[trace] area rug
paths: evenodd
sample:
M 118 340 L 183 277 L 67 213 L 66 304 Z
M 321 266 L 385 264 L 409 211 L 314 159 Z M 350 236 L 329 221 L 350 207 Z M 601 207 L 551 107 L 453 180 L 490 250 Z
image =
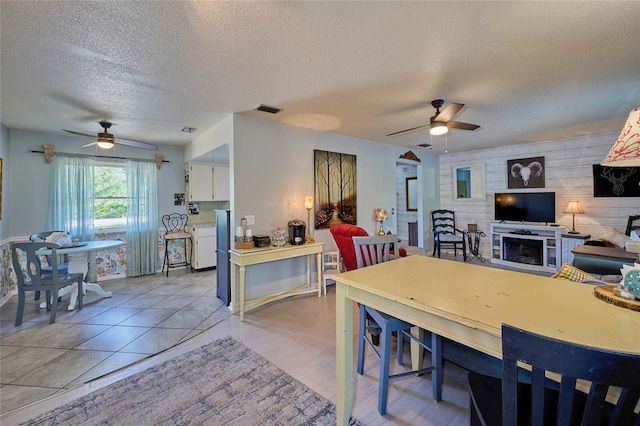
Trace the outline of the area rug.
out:
M 27 421 L 24 425 L 261 425 L 336 425 L 336 414 L 335 405 L 281 370 L 264 358 L 231 337 L 226 337 L 131 376 Z M 358 421 L 352 420 L 351 425 L 362 425 Z

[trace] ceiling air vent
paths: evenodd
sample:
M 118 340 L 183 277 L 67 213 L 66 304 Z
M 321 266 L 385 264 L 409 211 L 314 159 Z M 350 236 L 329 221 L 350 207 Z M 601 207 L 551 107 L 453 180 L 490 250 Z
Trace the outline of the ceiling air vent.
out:
M 254 108 L 254 110 L 266 112 L 272 114 L 276 114 L 280 112 L 282 110 L 281 109 L 265 105 L 261 104 L 260 104 Z
M 197 129 L 197 128 L 185 126 L 181 129 L 181 132 L 192 133 L 194 133 Z
M 432 145 L 427 143 L 423 143 L 418 145 L 417 146 L 425 148 L 427 148 L 431 146 Z

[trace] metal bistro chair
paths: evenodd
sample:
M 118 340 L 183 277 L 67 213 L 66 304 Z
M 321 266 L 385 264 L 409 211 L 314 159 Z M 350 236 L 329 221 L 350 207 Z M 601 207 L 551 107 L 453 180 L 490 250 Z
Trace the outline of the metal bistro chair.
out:
M 50 324 L 55 322 L 58 303 L 58 291 L 62 288 L 77 283 L 78 287 L 78 308 L 81 309 L 83 304 L 83 274 L 59 274 L 58 270 L 56 249 L 61 248 L 58 244 L 46 242 L 26 242 L 24 243 L 15 243 L 11 245 L 13 267 L 17 278 L 18 296 L 18 305 L 15 326 L 21 325 L 23 317 L 25 304 L 25 292 L 30 291 L 45 291 L 47 311 L 51 311 Z M 43 274 L 39 257 L 37 250 L 46 249 L 51 250 L 52 273 L 48 275 Z M 20 260 L 22 256 L 26 257 L 26 265 L 23 271 Z
M 364 371 L 364 361 L 365 347 L 369 346 L 380 362 L 378 398 L 378 411 L 382 416 L 386 413 L 387 407 L 389 380 L 406 376 L 430 372 L 432 373 L 434 400 L 441 401 L 442 376 L 441 339 L 436 333 L 431 333 L 431 347 L 411 335 L 410 331 L 413 325 L 360 303 L 359 309 L 358 353 L 357 371 L 361 376 Z M 398 241 L 396 234 L 390 235 L 366 237 L 353 237 L 357 264 L 358 269 L 395 259 L 399 256 L 391 250 L 392 245 Z M 391 375 L 390 371 L 391 353 L 391 338 L 395 331 L 397 338 L 397 345 L 396 356 L 398 364 L 402 365 L 404 337 L 412 339 L 432 353 L 432 366 L 416 370 L 407 371 Z M 380 353 L 376 349 L 374 343 L 367 338 L 367 331 L 371 326 L 370 321 L 375 321 L 374 327 L 380 330 L 380 340 L 381 344 Z
M 166 230 L 163 236 L 165 249 L 162 271 L 167 268 L 166 276 L 168 277 L 169 269 L 183 266 L 187 267 L 191 267 L 192 251 L 187 252 L 193 248 L 192 241 L 192 236 L 186 230 L 188 219 L 187 214 L 173 213 L 162 216 L 162 222 Z M 181 241 L 184 259 L 177 262 L 172 263 L 169 249 L 172 244 L 174 246 Z
M 431 212 L 433 229 L 434 245 L 433 257 L 437 253 L 439 259 L 441 256 L 441 248 L 454 248 L 454 256 L 457 256 L 458 247 L 462 249 L 464 260 L 467 256 L 466 249 L 466 245 L 463 232 L 456 227 L 455 211 L 447 210 L 440 209 Z
M 633 413 L 640 396 L 640 355 L 614 352 L 584 346 L 539 335 L 502 324 L 502 351 L 503 357 L 502 380 L 474 373 L 469 373 L 471 425 L 604 425 L 640 425 L 640 414 Z M 529 380 L 518 381 L 518 375 L 530 371 L 518 368 L 518 361 L 532 366 Z M 620 395 L 616 402 L 607 402 L 606 397 L 610 387 L 619 387 Z M 590 387 L 586 394 L 576 389 L 577 378 L 590 382 Z M 560 383 L 545 377 L 545 372 L 552 372 L 561 376 Z

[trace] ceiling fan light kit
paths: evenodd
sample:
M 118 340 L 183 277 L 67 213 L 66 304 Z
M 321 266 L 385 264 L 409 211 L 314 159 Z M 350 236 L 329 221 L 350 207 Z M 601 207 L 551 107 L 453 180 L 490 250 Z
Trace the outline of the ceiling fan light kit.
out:
M 115 144 L 114 145 L 113 135 L 112 135 L 108 133 L 99 133 L 97 138 L 96 141 L 98 147 L 102 149 L 109 149 L 113 148 Z
M 112 149 L 117 144 L 138 148 L 154 150 L 158 151 L 158 146 L 153 144 L 139 141 L 121 138 L 115 138 L 112 134 L 108 133 L 108 129 L 112 126 L 112 123 L 105 121 L 100 121 L 99 124 L 104 130 L 103 132 L 99 132 L 97 136 L 78 132 L 70 130 L 62 129 L 64 131 L 73 134 L 86 137 L 95 138 L 95 141 L 81 146 L 83 148 L 96 145 L 102 149 Z
M 470 130 L 472 131 L 480 127 L 479 125 L 452 121 L 452 119 L 464 106 L 464 104 L 456 103 L 451 103 L 441 111 L 440 109 L 444 104 L 444 100 L 440 99 L 432 100 L 431 102 L 432 107 L 436 109 L 435 113 L 430 119 L 430 124 L 414 127 L 385 135 L 389 137 L 424 128 L 429 128 L 430 135 L 437 136 L 446 135 L 450 128 L 466 130 Z
M 447 123 L 435 121 L 430 126 L 430 134 L 434 136 L 444 135 L 448 132 L 448 128 L 446 124 Z

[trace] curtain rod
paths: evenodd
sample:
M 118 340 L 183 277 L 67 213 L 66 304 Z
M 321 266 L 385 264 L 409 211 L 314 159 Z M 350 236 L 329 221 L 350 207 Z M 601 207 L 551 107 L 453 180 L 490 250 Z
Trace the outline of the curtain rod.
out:
M 76 155 L 84 155 L 89 157 L 93 156 L 95 158 L 102 158 L 117 159 L 121 159 L 125 160 L 130 159 L 134 159 L 143 160 L 154 161 L 153 159 L 133 158 L 122 157 L 116 156 L 94 155 L 84 154 L 73 154 Z M 35 153 L 44 154 L 45 152 L 41 150 L 29 150 L 30 153 Z M 170 163 L 170 161 L 168 160 L 162 160 L 162 163 Z

